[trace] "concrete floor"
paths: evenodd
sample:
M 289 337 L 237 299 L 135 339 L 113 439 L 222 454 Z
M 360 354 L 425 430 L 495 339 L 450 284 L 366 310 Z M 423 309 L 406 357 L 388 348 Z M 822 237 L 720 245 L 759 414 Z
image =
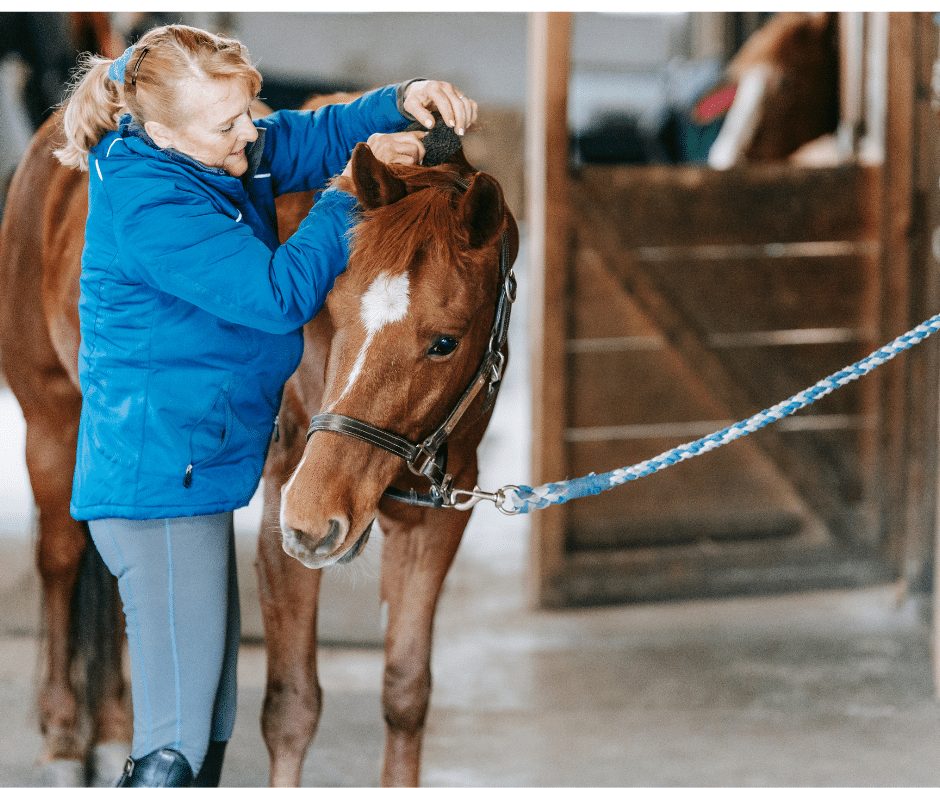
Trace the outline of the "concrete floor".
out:
M 940 780 L 940 708 L 932 697 L 927 630 L 910 604 L 898 607 L 892 587 L 784 596 L 543 612 L 528 608 L 521 553 L 507 550 L 495 560 L 483 560 L 480 549 L 462 553 L 448 580 L 438 619 L 434 660 L 435 687 L 427 729 L 423 784 L 445 786 L 659 786 L 866 786 L 937 785 Z M 379 702 L 382 653 L 373 647 L 325 647 L 321 653 L 325 712 L 304 772 L 304 785 L 359 786 L 377 784 L 383 733 Z M 40 746 L 32 703 L 37 650 L 35 637 L 8 629 L 0 641 L 0 785 L 21 787 L 43 784 L 34 760 Z M 264 654 L 258 645 L 246 644 L 241 651 L 239 715 L 222 784 L 243 786 L 266 785 L 267 763 L 258 723 L 263 688 Z
M 474 516 L 444 590 L 438 614 L 433 667 L 435 683 L 425 742 L 423 783 L 441 786 L 893 786 L 940 785 L 940 706 L 933 700 L 928 629 L 912 603 L 899 604 L 893 587 L 761 597 L 546 612 L 530 608 L 527 575 L 529 523 L 525 517 L 505 517 L 483 503 Z M 322 627 L 321 676 L 326 708 L 303 775 L 304 785 L 363 786 L 377 784 L 384 731 L 380 708 L 381 664 L 376 545 L 371 543 L 362 559 L 331 571 Z M 30 553 L 29 498 L 22 469 L 22 429 L 14 402 L 0 394 L 0 786 L 41 786 L 42 774 L 34 762 L 41 746 L 33 704 L 38 658 L 38 591 Z M 223 776 L 224 786 L 267 785 L 267 756 L 259 731 L 265 660 L 250 560 L 256 509 L 240 511 L 240 571 L 247 642 L 241 650 L 239 714 Z M 482 451 L 483 488 L 529 481 L 524 320 L 513 320 L 514 360 Z

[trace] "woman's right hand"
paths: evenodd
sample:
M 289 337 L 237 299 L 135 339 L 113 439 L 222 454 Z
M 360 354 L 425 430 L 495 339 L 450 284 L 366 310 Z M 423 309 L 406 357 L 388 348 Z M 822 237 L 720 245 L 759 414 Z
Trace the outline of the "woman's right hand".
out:
M 387 164 L 419 165 L 423 159 L 426 152 L 422 140 L 428 132 L 420 131 L 372 134 L 366 142 L 377 159 Z M 344 169 L 343 176 L 351 176 L 351 160 Z

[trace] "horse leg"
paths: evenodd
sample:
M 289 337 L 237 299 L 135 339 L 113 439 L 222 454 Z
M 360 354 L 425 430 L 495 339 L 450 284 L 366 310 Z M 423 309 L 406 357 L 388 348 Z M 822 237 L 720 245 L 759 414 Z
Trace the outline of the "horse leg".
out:
M 270 785 L 275 786 L 299 786 L 306 753 L 316 733 L 321 711 L 322 693 L 317 676 L 317 607 L 321 572 L 306 567 L 283 551 L 279 524 L 280 485 L 266 478 L 264 514 L 259 540 L 257 567 L 267 656 L 267 681 L 261 717 L 261 729 L 270 757 Z
M 37 699 L 39 721 L 44 740 L 42 756 L 44 781 L 52 785 L 84 785 L 87 764 L 94 780 L 112 782 L 120 773 L 118 758 L 111 750 L 129 751 L 132 724 L 126 702 L 126 688 L 121 667 L 123 644 L 123 620 L 115 583 L 90 543 L 85 525 L 71 518 L 69 511 L 75 456 L 80 397 L 64 371 L 47 369 L 41 377 L 16 377 L 16 394 L 23 405 L 27 425 L 26 462 L 39 519 L 36 560 L 43 588 L 46 654 Z M 105 746 L 94 750 L 86 763 L 90 742 Z M 79 692 L 72 681 L 83 684 Z M 77 667 L 83 668 L 84 676 L 76 672 Z
M 39 512 L 39 526 L 36 554 L 37 567 L 42 581 L 46 637 L 45 674 L 42 678 L 37 698 L 40 727 L 44 740 L 43 763 L 76 762 L 84 769 L 85 739 L 81 732 L 82 722 L 78 699 L 70 675 L 75 652 L 71 611 L 82 555 L 88 542 L 84 528 L 70 516 L 68 510 L 74 461 L 74 440 L 61 440 L 62 421 L 38 416 L 27 420 L 26 460 L 35 502 Z M 52 766 L 53 771 L 62 772 L 63 768 Z M 53 778 L 61 781 L 63 775 Z
M 387 604 L 388 618 L 385 640 L 385 664 L 382 699 L 386 728 L 386 737 L 382 776 L 382 785 L 415 786 L 419 784 L 422 738 L 431 689 L 431 650 L 434 613 L 443 583 L 457 550 L 470 513 L 447 510 L 409 508 L 397 504 L 388 506 L 392 519 L 380 519 L 386 534 L 382 558 L 382 600 Z
M 94 720 L 93 746 L 89 756 L 89 784 L 93 786 L 109 786 L 114 784 L 123 771 L 127 758 L 130 754 L 133 728 L 128 689 L 122 668 L 125 624 L 121 601 L 116 582 L 98 555 L 91 559 L 96 565 L 93 570 L 99 593 L 94 596 L 97 610 L 93 611 L 99 627 L 91 636 L 96 637 L 97 642 L 92 663 L 88 667 L 96 677 Z

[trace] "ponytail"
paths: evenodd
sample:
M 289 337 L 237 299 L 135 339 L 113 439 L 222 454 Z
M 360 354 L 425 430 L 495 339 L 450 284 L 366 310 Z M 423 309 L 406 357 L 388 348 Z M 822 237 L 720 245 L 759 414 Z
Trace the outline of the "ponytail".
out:
M 107 132 L 117 129 L 119 117 L 124 110 L 123 88 L 107 75 L 112 60 L 88 54 L 83 56 L 64 103 L 62 122 L 67 144 L 53 153 L 63 165 L 82 170 L 88 170 L 88 157 L 90 149 L 99 143 Z

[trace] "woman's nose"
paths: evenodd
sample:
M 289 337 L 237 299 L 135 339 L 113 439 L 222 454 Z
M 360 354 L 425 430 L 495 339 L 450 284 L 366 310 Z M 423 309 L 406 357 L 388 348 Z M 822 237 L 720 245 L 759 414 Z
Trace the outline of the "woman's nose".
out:
M 253 124 L 250 118 L 246 117 L 240 121 L 241 127 L 239 130 L 239 139 L 245 140 L 247 142 L 252 142 L 256 140 L 258 136 L 257 128 Z

